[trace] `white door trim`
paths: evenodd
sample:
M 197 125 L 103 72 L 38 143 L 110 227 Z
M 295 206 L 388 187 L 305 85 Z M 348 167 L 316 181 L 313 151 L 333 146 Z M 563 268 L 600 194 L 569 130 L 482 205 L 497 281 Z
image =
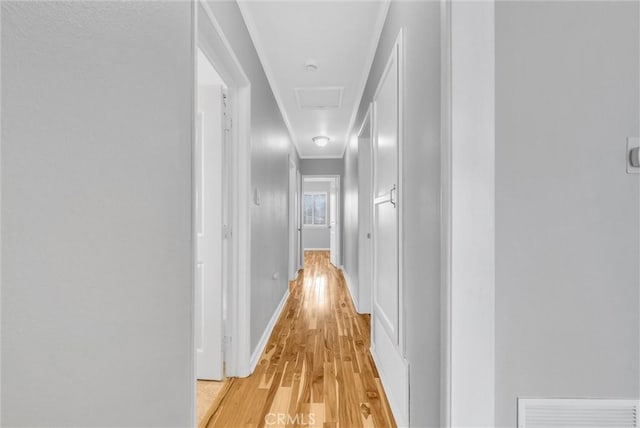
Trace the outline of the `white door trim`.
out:
M 369 236 L 362 238 L 363 227 L 358 219 L 358 243 L 359 247 L 358 256 L 358 299 L 357 304 L 359 313 L 371 313 L 373 306 L 373 270 L 372 225 L 374 207 L 373 202 L 373 128 L 374 119 L 373 116 L 373 102 L 370 102 L 364 117 L 358 129 L 357 137 L 358 141 L 358 162 L 362 156 L 359 151 L 361 140 L 365 134 L 369 134 L 368 141 L 369 158 L 368 167 L 368 180 L 367 209 L 369 217 L 368 232 Z M 358 210 L 360 210 L 361 187 L 359 177 L 358 178 Z M 363 301 L 362 297 L 368 295 L 367 302 Z M 363 276 L 361 269 L 366 269 L 367 273 Z M 360 174 L 360 168 L 358 168 L 358 174 Z M 363 253 L 363 248 L 367 250 Z
M 289 167 L 288 174 L 289 183 L 288 194 L 288 198 L 289 244 L 289 255 L 288 280 L 290 281 L 295 280 L 297 273 L 297 256 L 296 252 L 297 230 L 297 214 L 296 210 L 297 186 L 296 182 L 297 176 L 297 170 L 295 162 L 292 155 L 289 155 L 288 166 Z
M 251 109 L 251 83 L 231 47 L 213 13 L 205 1 L 197 0 L 193 5 L 192 65 L 194 69 L 192 121 L 193 125 L 191 140 L 192 150 L 195 146 L 196 100 L 197 81 L 196 70 L 197 49 L 201 48 L 227 85 L 233 120 L 231 126 L 228 158 L 229 172 L 229 248 L 228 283 L 235 286 L 228 287 L 227 316 L 224 335 L 230 338 L 227 344 L 225 355 L 225 368 L 226 376 L 246 376 L 250 374 L 250 259 L 251 217 L 249 200 L 251 200 L 251 171 L 250 167 L 251 143 L 250 131 Z M 193 417 L 195 421 L 195 328 L 195 310 L 192 314 L 192 335 L 191 340 L 192 366 L 191 372 Z M 194 295 L 194 271 L 192 277 L 192 308 L 195 304 Z M 195 239 L 193 242 L 192 264 L 195 272 Z M 194 219 L 192 219 L 192 237 L 194 226 Z
M 495 380 L 495 167 L 495 72 L 494 1 L 468 2 L 441 0 L 441 115 L 442 146 L 441 155 L 441 278 L 442 369 L 441 388 L 441 426 L 494 426 Z

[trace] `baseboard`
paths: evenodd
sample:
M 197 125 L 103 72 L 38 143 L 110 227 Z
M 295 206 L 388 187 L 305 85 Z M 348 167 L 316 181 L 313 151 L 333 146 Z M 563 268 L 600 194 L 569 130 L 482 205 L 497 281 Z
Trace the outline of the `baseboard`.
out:
M 353 282 L 351 281 L 350 277 L 342 265 L 339 268 L 341 271 L 345 279 L 347 289 L 357 313 L 361 313 L 359 306 L 358 300 L 354 298 L 352 290 L 352 286 Z
M 303 251 L 330 251 L 330 248 L 304 248 Z
M 379 343 L 372 342 L 370 352 L 379 374 L 388 401 L 398 427 L 405 427 L 409 426 L 409 366 L 408 361 L 401 356 L 385 335 L 385 333 L 381 333 L 385 336 L 379 336 Z M 378 322 L 374 329 L 381 330 L 385 328 Z M 376 322 L 373 318 L 371 322 Z
M 280 316 L 289 296 L 289 289 L 287 288 L 278 306 L 274 312 L 251 356 L 250 363 L 250 372 L 253 373 L 262 355 L 272 333 L 274 327 Z

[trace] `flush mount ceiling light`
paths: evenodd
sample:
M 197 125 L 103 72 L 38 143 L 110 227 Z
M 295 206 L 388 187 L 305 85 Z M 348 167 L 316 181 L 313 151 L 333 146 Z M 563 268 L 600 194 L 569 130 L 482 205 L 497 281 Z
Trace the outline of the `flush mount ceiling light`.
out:
M 311 59 L 310 59 L 305 62 L 305 67 L 306 71 L 311 72 L 315 71 L 318 69 L 318 65 L 316 61 Z
M 317 137 L 313 137 L 312 140 L 317 146 L 322 147 L 326 146 L 330 140 L 329 137 L 323 136 L 315 136 Z

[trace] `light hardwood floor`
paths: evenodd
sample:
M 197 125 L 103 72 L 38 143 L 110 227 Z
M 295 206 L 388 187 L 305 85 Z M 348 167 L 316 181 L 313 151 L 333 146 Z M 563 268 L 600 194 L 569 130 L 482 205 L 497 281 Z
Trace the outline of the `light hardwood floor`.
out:
M 300 274 L 254 373 L 246 378 L 234 379 L 207 423 L 207 427 L 286 427 L 303 426 L 334 427 L 396 427 L 377 370 L 369 352 L 370 321 L 368 316 L 357 314 L 347 291 L 342 273 L 330 264 L 328 251 L 305 252 L 305 270 Z
M 197 426 L 200 427 L 203 423 L 205 418 L 210 418 L 212 411 L 212 406 L 219 400 L 221 393 L 224 393 L 225 381 L 218 381 L 198 380 L 196 388 L 196 416 Z

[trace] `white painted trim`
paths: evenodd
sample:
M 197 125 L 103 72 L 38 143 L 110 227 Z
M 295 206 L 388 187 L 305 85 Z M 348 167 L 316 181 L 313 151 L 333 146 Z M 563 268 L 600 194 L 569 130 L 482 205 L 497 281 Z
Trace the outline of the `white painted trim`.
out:
M 478 2 L 449 1 L 444 23 L 450 31 L 449 63 L 450 70 L 444 107 L 447 121 L 443 126 L 449 126 L 450 136 L 446 132 L 443 136 L 445 170 L 445 191 L 443 208 L 448 211 L 443 250 L 448 259 L 443 267 L 446 307 L 444 332 L 448 335 L 447 349 L 450 374 L 450 388 L 445 399 L 449 401 L 444 417 L 449 417 L 448 426 L 495 426 L 495 100 L 495 13 L 493 0 Z M 448 387 L 444 378 L 442 388 Z
M 451 330 L 452 326 L 451 313 L 451 244 L 452 240 L 451 219 L 452 206 L 451 199 L 452 188 L 451 165 L 451 90 L 451 0 L 440 0 L 441 21 L 441 190 L 440 194 L 441 210 L 440 216 L 441 226 L 441 269 L 441 347 L 440 410 L 440 425 L 444 428 L 451 428 Z
M 293 156 L 289 153 L 288 186 L 288 212 L 289 234 L 289 250 L 288 257 L 289 261 L 288 272 L 288 278 L 290 281 L 295 279 L 297 274 L 296 247 L 298 219 L 298 214 L 295 207 L 297 198 L 299 204 L 301 202 L 298 196 L 298 187 L 296 183 L 297 175 L 297 166 Z
M 330 156 L 321 155 L 317 155 L 319 156 L 300 156 L 300 159 L 342 159 L 343 157 L 343 155 Z
M 229 216 L 232 235 L 229 245 L 229 280 L 233 287 L 228 287 L 228 320 L 225 335 L 232 337 L 226 357 L 226 376 L 246 376 L 250 374 L 250 294 L 251 214 L 250 210 L 251 186 L 251 84 L 232 48 L 209 6 L 205 1 L 199 0 L 194 14 L 195 44 L 201 48 L 228 86 L 228 94 L 232 109 L 233 125 L 231 136 L 233 143 L 230 144 L 232 161 L 230 178 L 231 184 L 230 194 L 232 198 Z M 203 13 L 203 28 L 198 27 L 198 13 Z
M 382 0 L 381 9 L 374 25 L 374 37 L 371 38 L 371 43 L 363 72 L 359 81 L 360 83 L 356 93 L 357 95 L 354 107 L 344 139 L 344 147 L 340 158 L 344 157 L 345 152 L 348 146 L 350 139 L 350 135 L 355 123 L 366 85 L 373 64 L 388 12 L 392 0 Z
M 365 313 L 372 313 L 374 304 L 373 289 L 374 270 L 373 266 L 374 262 L 373 257 L 373 242 L 372 237 L 361 239 L 360 232 L 360 222 L 358 225 L 358 244 L 359 248 L 358 261 L 358 274 L 359 278 L 358 293 L 359 298 L 363 295 L 362 291 L 363 287 L 368 287 L 369 302 L 361 308 Z M 374 179 L 373 150 L 374 125 L 373 108 L 373 102 L 370 102 L 357 132 L 358 146 L 359 151 L 360 140 L 364 134 L 368 131 L 369 149 L 369 164 L 368 168 L 369 192 L 368 196 L 369 226 L 369 233 L 372 234 L 373 226 L 374 207 L 373 200 L 373 183 Z M 362 247 L 367 246 L 367 251 L 369 256 L 365 266 L 361 266 L 360 259 L 367 260 L 362 253 Z M 367 268 L 366 280 L 366 285 L 363 285 L 363 277 L 361 268 Z M 365 131 L 365 127 L 368 123 L 369 130 Z M 358 191 L 360 196 L 360 180 Z M 360 152 L 357 157 L 360 158 Z
M 196 394 L 197 374 L 196 325 L 196 268 L 197 246 L 196 233 L 195 190 L 196 182 L 194 161 L 197 135 L 197 95 L 198 89 L 197 85 L 198 55 L 197 8 L 196 2 L 192 2 L 190 6 L 191 30 L 190 38 L 191 72 L 191 107 L 190 116 L 191 124 L 190 131 L 191 169 L 190 184 L 191 193 L 189 201 L 191 213 L 190 236 L 190 253 L 191 268 L 189 281 L 191 294 L 190 299 L 191 321 L 189 342 L 190 370 L 191 375 L 189 380 L 190 392 L 189 400 L 190 410 L 189 426 L 196 426 L 197 410 L 197 398 Z
M 287 289 L 268 323 L 259 341 L 250 358 L 250 371 L 253 372 L 258 364 L 266 346 L 271 336 L 273 330 L 285 306 L 289 296 L 289 290 Z
M 365 126 L 368 120 L 369 122 L 369 134 L 372 134 L 372 111 L 373 109 L 371 101 L 368 106 L 365 114 L 358 129 L 356 136 L 359 138 L 363 135 Z M 368 137 L 371 138 L 371 135 Z
M 268 62 L 262 42 L 258 34 L 257 27 L 248 6 L 245 4 L 250 2 L 246 0 L 237 0 L 238 7 L 244 20 L 262 66 L 283 119 L 288 131 L 289 135 L 299 157 L 300 151 L 298 147 L 298 140 L 295 134 L 289 118 L 284 108 L 284 104 L 275 84 L 274 74 Z
M 342 265 L 338 267 L 339 269 L 342 273 L 346 283 L 347 287 L 346 287 L 348 291 L 351 298 L 353 304 L 357 312 L 360 313 L 358 301 L 359 300 L 354 297 L 352 286 L 353 283 L 349 275 Z
M 404 403 L 401 398 L 394 395 L 395 388 L 391 386 L 392 377 L 384 372 L 380 357 L 374 347 L 371 346 L 370 353 L 375 364 L 378 372 L 394 418 L 398 427 L 408 427 L 410 426 L 408 418 L 409 414 L 409 403 L 407 399 Z M 396 367 L 400 367 L 403 369 L 407 383 L 407 393 L 409 388 L 408 382 L 409 376 L 409 368 L 407 360 L 400 357 L 392 352 L 388 354 L 399 357 Z
M 303 248 L 303 251 L 330 251 L 330 248 Z

